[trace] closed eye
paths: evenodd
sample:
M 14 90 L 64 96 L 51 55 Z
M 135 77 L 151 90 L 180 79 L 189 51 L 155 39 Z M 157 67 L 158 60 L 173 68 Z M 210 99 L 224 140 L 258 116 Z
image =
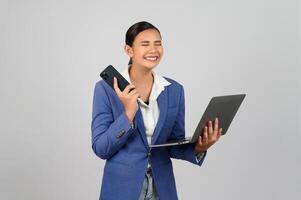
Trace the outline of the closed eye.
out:
M 141 44 L 143 46 L 147 46 L 151 43 L 148 41 L 142 41 Z
M 143 46 L 149 46 L 150 44 L 150 42 L 148 41 L 142 41 L 141 44 Z M 154 44 L 156 46 L 162 46 L 162 42 L 160 41 L 155 41 Z

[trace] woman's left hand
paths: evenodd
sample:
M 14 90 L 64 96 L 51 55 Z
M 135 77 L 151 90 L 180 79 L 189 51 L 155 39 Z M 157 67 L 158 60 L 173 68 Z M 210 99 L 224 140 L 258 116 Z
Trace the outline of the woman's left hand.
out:
M 223 128 L 219 128 L 218 122 L 218 118 L 216 118 L 213 126 L 212 121 L 210 121 L 208 122 L 208 126 L 205 126 L 205 127 L 202 134 L 199 136 L 198 140 L 195 145 L 195 153 L 198 154 L 204 152 L 210 148 L 213 144 L 217 142 L 221 135 L 222 129 Z

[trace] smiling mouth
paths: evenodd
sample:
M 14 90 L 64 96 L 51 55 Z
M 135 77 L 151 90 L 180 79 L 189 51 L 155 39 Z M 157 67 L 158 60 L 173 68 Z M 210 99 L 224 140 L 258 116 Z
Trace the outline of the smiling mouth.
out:
M 159 57 L 160 56 L 147 56 L 143 58 L 146 60 L 149 61 L 157 61 Z

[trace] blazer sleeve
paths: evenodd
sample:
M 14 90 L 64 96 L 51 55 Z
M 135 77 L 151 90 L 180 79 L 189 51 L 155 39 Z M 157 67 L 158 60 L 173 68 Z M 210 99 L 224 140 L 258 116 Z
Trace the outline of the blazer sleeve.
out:
M 131 126 L 126 115 L 124 111 L 118 116 L 114 119 L 111 105 L 109 101 L 108 95 L 105 90 L 103 85 L 99 82 L 95 85 L 93 101 L 92 118 L 91 128 L 92 136 L 92 148 L 97 156 L 103 159 L 108 159 L 114 155 L 126 142 L 129 137 L 134 131 L 134 127 Z
M 204 155 L 203 155 L 201 160 L 197 161 L 194 149 L 195 147 L 195 143 L 190 143 L 188 144 L 171 146 L 169 147 L 170 157 L 174 158 L 179 159 L 185 160 L 197 165 L 201 166 L 206 156 L 207 152 L 204 152 Z M 185 138 L 185 102 L 184 89 L 182 85 L 181 87 L 180 96 L 178 113 L 176 119 L 175 123 L 172 129 L 172 132 L 170 138 L 173 139 L 178 139 Z

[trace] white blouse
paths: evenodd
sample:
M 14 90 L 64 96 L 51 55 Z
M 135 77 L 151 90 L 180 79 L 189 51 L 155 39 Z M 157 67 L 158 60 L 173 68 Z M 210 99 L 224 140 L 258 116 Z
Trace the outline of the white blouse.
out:
M 159 118 L 160 112 L 158 105 L 157 98 L 165 88 L 165 86 L 172 84 L 169 82 L 163 77 L 157 74 L 153 71 L 152 71 L 154 79 L 154 81 L 149 99 L 149 103 L 147 104 L 140 98 L 138 98 L 138 104 L 140 108 L 142 115 L 145 129 L 147 138 L 148 144 L 151 144 L 153 133 Z M 127 68 L 121 73 L 129 83 L 131 83 L 129 75 L 129 68 Z

